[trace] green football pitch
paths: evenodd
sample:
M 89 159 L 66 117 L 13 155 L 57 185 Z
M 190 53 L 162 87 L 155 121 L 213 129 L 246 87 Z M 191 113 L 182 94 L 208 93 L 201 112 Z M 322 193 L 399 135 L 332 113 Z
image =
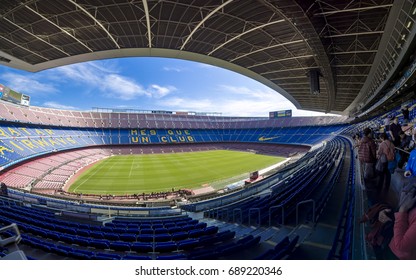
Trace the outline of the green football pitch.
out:
M 97 163 L 80 175 L 70 187 L 69 192 L 88 194 L 112 194 L 117 195 L 149 193 L 181 189 L 193 189 L 200 188 L 205 185 L 241 175 L 248 177 L 249 173 L 272 165 L 284 160 L 282 157 L 268 156 L 236 151 L 217 150 L 212 151 L 180 153 L 135 155 L 125 155 L 113 156 Z

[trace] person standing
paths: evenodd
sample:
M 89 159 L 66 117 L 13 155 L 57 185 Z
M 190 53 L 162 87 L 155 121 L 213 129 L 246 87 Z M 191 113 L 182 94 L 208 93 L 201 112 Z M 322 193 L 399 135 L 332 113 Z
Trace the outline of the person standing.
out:
M 377 156 L 378 160 L 381 160 L 382 164 L 382 170 L 378 170 L 379 174 L 378 181 L 378 190 L 387 194 L 390 186 L 391 177 L 391 173 L 388 167 L 388 161 L 395 161 L 395 146 L 390 141 L 387 137 L 386 133 L 381 133 L 380 136 L 381 142 L 377 151 Z
M 392 118 L 389 116 L 391 115 L 387 115 L 383 120 L 383 123 L 386 134 L 387 132 L 388 130 L 389 132 L 389 128 Z
M 410 118 L 409 119 L 410 114 L 409 110 L 409 106 L 406 105 L 401 111 L 404 119 L 404 123 L 406 124 L 408 123 Z
M 389 128 L 390 137 L 394 145 L 398 147 L 400 144 L 401 140 L 399 135 L 400 131 L 402 131 L 401 125 L 398 123 L 398 119 L 396 116 L 393 120 L 393 121 Z
M 399 157 L 395 160 L 398 160 L 397 166 L 400 168 L 402 168 L 405 162 L 407 162 L 409 157 L 410 146 L 412 141 L 412 137 L 411 135 L 407 135 L 405 132 L 401 131 L 399 134 L 401 141 L 401 143 L 399 147 L 400 149 L 395 153 L 398 153 Z
M 366 190 L 367 196 L 370 204 L 376 203 L 377 193 L 377 183 L 375 179 L 375 172 L 376 152 L 377 148 L 374 140 L 372 137 L 372 132 L 370 128 L 366 128 L 363 132 L 363 136 L 360 142 L 358 150 L 358 155 L 361 167 L 364 185 Z

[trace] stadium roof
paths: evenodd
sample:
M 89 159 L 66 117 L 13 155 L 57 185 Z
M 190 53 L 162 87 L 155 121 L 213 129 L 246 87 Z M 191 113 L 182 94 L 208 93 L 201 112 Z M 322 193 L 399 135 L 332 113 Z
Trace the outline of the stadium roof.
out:
M 12 67 L 34 72 L 71 63 L 115 57 L 142 56 L 170 57 L 203 62 L 235 71 L 259 81 L 281 93 L 301 109 L 349 114 L 366 105 L 372 99 L 391 73 L 398 71 L 398 64 L 409 50 L 415 34 L 415 5 L 412 0 L 369 0 L 365 1 L 323 0 L 191 0 L 187 1 L 151 0 L 2 0 L 0 7 L 0 63 Z M 320 75 L 320 94 L 311 94 L 309 76 L 311 70 L 317 70 Z

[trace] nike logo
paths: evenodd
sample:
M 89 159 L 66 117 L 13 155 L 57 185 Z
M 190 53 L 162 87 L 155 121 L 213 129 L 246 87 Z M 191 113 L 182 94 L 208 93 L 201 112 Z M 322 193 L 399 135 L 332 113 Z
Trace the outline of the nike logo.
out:
M 267 138 L 263 136 L 261 137 L 257 140 L 262 141 L 266 141 L 278 138 L 281 136 L 269 137 Z

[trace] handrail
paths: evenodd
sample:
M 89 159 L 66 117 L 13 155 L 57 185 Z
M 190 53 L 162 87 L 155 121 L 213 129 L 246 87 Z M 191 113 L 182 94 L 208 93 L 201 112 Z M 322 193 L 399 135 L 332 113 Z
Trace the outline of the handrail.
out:
M 233 209 L 233 223 L 234 223 L 236 222 L 235 217 L 235 213 L 238 212 L 240 213 L 240 223 L 244 222 L 243 221 L 242 210 L 241 208 L 237 208 Z
M 228 209 L 218 209 L 217 213 L 217 217 L 219 220 L 219 214 L 221 214 L 221 219 L 223 220 L 228 220 L 229 216 L 229 214 Z M 223 214 L 226 213 L 226 215 Z M 225 218 L 226 216 L 226 219 Z
M 20 232 L 16 223 L 13 223 L 9 225 L 1 228 L 0 229 L 0 233 L 4 232 L 8 230 L 13 230 L 15 233 L 15 235 L 5 238 L 3 239 L 0 235 L 0 247 L 5 247 L 11 244 L 16 244 L 20 242 L 21 240 L 21 236 Z
M 249 211 L 249 226 L 251 226 L 251 212 L 254 211 L 252 210 L 257 211 L 258 215 L 258 223 L 260 226 L 261 221 L 260 208 L 250 208 Z
M 269 227 L 271 227 L 271 211 L 274 209 L 281 208 L 282 210 L 281 209 L 282 216 L 282 220 L 281 225 L 284 225 L 285 218 L 284 213 L 284 209 L 283 205 L 276 205 L 278 206 L 273 206 L 269 208 Z
M 402 149 L 400 148 L 395 147 L 395 149 L 401 151 L 405 153 L 410 154 L 410 152 Z
M 312 222 L 315 223 L 315 200 L 311 199 L 307 200 L 305 200 L 298 203 L 297 202 L 296 209 L 296 225 L 298 225 L 298 218 L 299 218 L 298 216 L 299 212 L 298 214 L 299 207 L 300 205 L 308 203 L 312 203 Z

